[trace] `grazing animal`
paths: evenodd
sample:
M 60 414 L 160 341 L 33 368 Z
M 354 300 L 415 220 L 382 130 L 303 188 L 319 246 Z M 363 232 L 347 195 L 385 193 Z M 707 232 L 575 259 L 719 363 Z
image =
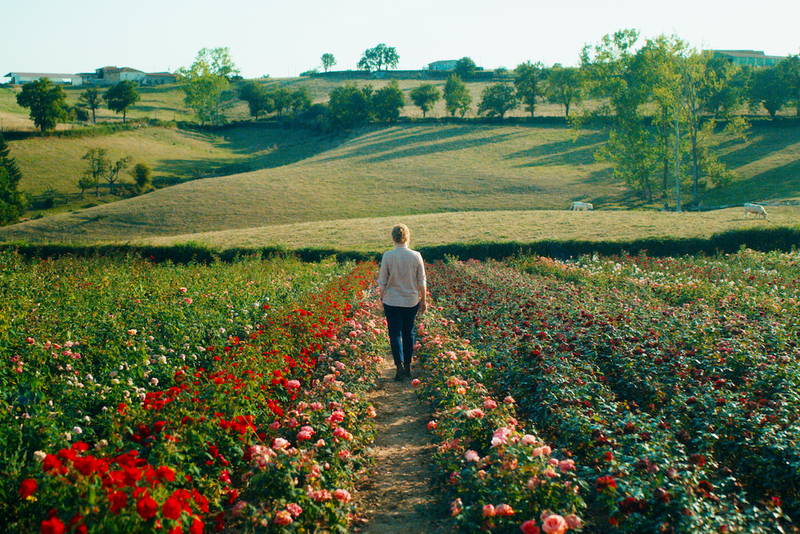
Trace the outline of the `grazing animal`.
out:
M 578 201 L 573 201 L 570 209 L 573 211 L 589 211 L 593 210 L 593 205 L 590 203 Z
M 746 217 L 750 214 L 754 214 L 756 216 L 761 217 L 765 219 L 767 218 L 767 213 L 764 206 L 757 204 L 749 203 L 745 203 L 743 207 L 744 207 L 744 213 Z

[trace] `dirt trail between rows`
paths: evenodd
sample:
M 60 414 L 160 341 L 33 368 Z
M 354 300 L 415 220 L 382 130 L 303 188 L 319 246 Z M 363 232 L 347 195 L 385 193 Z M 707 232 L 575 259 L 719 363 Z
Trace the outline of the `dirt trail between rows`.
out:
M 359 489 L 358 500 L 360 510 L 368 522 L 354 531 L 366 534 L 439 534 L 445 532 L 444 523 L 446 519 L 440 498 L 432 484 L 433 471 L 432 456 L 435 448 L 426 429 L 430 410 L 419 401 L 408 380 L 397 382 L 393 380 L 395 369 L 393 364 L 385 359 L 381 366 L 381 377 L 376 389 L 370 394 L 370 399 L 376 410 L 376 438 L 371 449 L 371 456 L 374 460 L 372 471 Z

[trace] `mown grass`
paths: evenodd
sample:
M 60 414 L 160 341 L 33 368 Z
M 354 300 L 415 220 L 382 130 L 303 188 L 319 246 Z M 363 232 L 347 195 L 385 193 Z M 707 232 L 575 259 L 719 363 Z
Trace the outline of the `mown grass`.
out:
M 800 206 L 768 207 L 770 218 L 766 221 L 745 217 L 741 207 L 707 212 L 608 211 L 584 212 L 554 211 L 548 210 L 463 212 L 310 222 L 146 239 L 142 244 L 163 245 L 192 242 L 219 248 L 283 246 L 289 248 L 331 248 L 369 252 L 379 251 L 391 245 L 389 234 L 394 223 L 405 222 L 412 230 L 413 246 L 427 247 L 455 243 L 508 242 L 533 242 L 545 240 L 621 241 L 655 237 L 707 237 L 726 230 L 756 227 L 767 228 L 797 225 L 800 220 Z

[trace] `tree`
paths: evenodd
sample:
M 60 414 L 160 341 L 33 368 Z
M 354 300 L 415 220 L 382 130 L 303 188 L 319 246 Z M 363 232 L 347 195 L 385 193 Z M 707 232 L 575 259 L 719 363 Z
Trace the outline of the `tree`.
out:
M 384 122 L 392 122 L 398 119 L 401 111 L 405 104 L 405 98 L 396 80 L 392 80 L 389 84 L 374 92 L 371 99 L 371 110 L 376 120 Z
M 137 86 L 136 82 L 125 80 L 118 83 L 107 90 L 103 96 L 107 103 L 107 106 L 114 112 L 123 114 L 123 123 L 126 122 L 127 109 L 140 99 L 140 95 L 136 88 Z
M 228 47 L 219 47 L 211 49 L 203 48 L 198 52 L 194 64 L 201 63 L 207 65 L 208 73 L 217 76 L 223 77 L 230 82 L 240 74 L 240 71 L 233 61 Z
M 360 70 L 373 71 L 387 70 L 389 68 L 395 69 L 400 58 L 395 47 L 390 47 L 383 43 L 379 43 L 376 47 L 365 50 L 357 66 Z
M 328 72 L 329 69 L 335 65 L 336 65 L 336 61 L 334 55 L 330 53 L 324 53 L 321 57 L 321 61 L 324 72 Z
M 94 186 L 96 197 L 99 197 L 99 193 L 100 179 L 108 174 L 111 167 L 107 150 L 103 148 L 94 148 L 88 150 L 82 158 L 88 162 L 87 167 L 77 183 L 81 191 L 81 196 L 83 196 L 85 190 Z
M 800 55 L 792 55 L 781 61 L 777 66 L 781 71 L 781 74 L 785 84 L 791 101 L 793 101 L 796 109 L 796 116 L 800 118 Z
M 479 114 L 486 114 L 491 117 L 499 116 L 501 120 L 508 111 L 517 107 L 518 103 L 515 93 L 514 87 L 506 83 L 497 83 L 487 87 L 483 90 L 481 100 L 478 109 Z
M 137 163 L 134 167 L 132 172 L 137 192 L 141 193 L 146 191 L 152 187 L 152 172 L 150 167 L 145 163 Z
M 291 91 L 284 87 L 279 87 L 270 91 L 269 95 L 273 103 L 274 112 L 275 110 L 278 115 L 283 115 L 285 111 L 292 107 L 293 97 L 292 91 Z
M 759 69 L 753 72 L 749 95 L 751 107 L 756 108 L 762 104 L 769 114 L 770 118 L 774 119 L 779 111 L 788 104 L 791 98 L 791 94 L 790 89 L 787 85 L 782 70 L 777 67 Z
M 366 123 L 371 117 L 370 103 L 372 98 L 373 92 L 371 86 L 367 86 L 360 88 L 352 84 L 337 87 L 332 90 L 329 95 L 329 111 L 331 120 L 334 126 L 346 129 Z
M 536 101 L 541 92 L 540 85 L 540 81 L 542 77 L 543 67 L 542 62 L 532 63 L 528 61 L 517 66 L 514 72 L 514 85 L 516 89 L 516 94 L 518 99 L 525 104 L 526 109 L 531 113 L 532 118 L 535 112 Z
M 463 80 L 471 78 L 477 72 L 477 67 L 474 61 L 469 57 L 463 57 L 457 61 L 454 70 L 455 74 L 459 76 Z
M 422 84 L 411 91 L 410 96 L 415 105 L 421 109 L 423 113 L 423 118 L 431 110 L 436 102 L 441 99 L 441 93 L 439 89 L 432 84 Z
M 79 104 L 91 111 L 92 118 L 92 122 L 96 124 L 96 110 L 101 106 L 101 98 L 99 92 L 96 88 L 88 88 L 80 94 L 79 100 Z
M 457 112 L 463 118 L 470 106 L 472 98 L 466 85 L 457 74 L 449 76 L 444 89 L 444 97 L 447 111 L 454 117 Z
M 42 133 L 55 128 L 57 122 L 65 120 L 66 116 L 66 94 L 61 86 L 54 85 L 48 78 L 41 78 L 33 82 L 24 85 L 21 92 L 17 95 L 16 100 L 19 105 L 30 109 L 29 116 Z
M 705 111 L 714 115 L 719 118 L 728 118 L 741 107 L 746 97 L 746 88 L 749 83 L 750 74 L 724 57 L 711 55 L 707 60 L 706 65 L 706 75 L 713 83 L 704 84 L 702 99 L 705 104 Z
M 238 92 L 238 96 L 241 100 L 245 101 L 248 105 L 250 115 L 258 119 L 260 115 L 268 113 L 274 110 L 274 103 L 270 94 L 264 85 L 252 80 L 248 80 L 239 84 Z
M 301 87 L 290 92 L 289 105 L 293 113 L 297 114 L 302 112 L 309 108 L 312 103 L 312 100 L 307 88 Z
M 564 68 L 559 64 L 555 64 L 551 70 L 547 80 L 546 89 L 545 94 L 549 102 L 561 105 L 564 109 L 565 117 L 569 119 L 571 106 L 579 103 L 583 100 L 584 94 L 583 80 L 581 71 L 577 68 Z
M 121 172 L 129 166 L 131 158 L 129 157 L 123 157 L 114 162 L 108 169 L 105 178 L 109 186 L 111 194 L 115 194 L 114 187 L 119 178 Z
M 184 103 L 193 110 L 202 124 L 208 123 L 217 124 L 225 122 L 224 110 L 227 104 L 230 83 L 229 79 L 239 72 L 230 58 L 229 50 L 225 48 L 205 49 L 200 50 L 192 65 L 188 68 L 182 67 L 177 72 L 179 79 L 182 83 L 181 88 L 185 94 Z
M 2 134 L 0 134 L 0 224 L 4 225 L 16 222 L 23 213 L 25 208 L 25 199 L 22 193 L 18 191 L 18 187 L 22 174 L 14 158 L 10 156 L 10 150 Z

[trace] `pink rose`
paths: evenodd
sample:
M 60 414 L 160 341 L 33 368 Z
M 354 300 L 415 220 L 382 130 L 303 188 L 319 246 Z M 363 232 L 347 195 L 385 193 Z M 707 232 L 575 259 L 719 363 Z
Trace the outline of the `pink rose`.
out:
M 558 466 L 561 471 L 564 472 L 571 471 L 575 469 L 575 464 L 574 460 L 568 459 L 567 460 L 563 460 L 559 462 Z
M 582 521 L 576 514 L 570 514 L 565 517 L 565 519 L 570 529 L 578 529 L 582 528 Z
M 492 504 L 488 504 L 483 506 L 482 513 L 483 517 L 494 517 L 496 513 L 495 508 Z
M 477 462 L 481 459 L 479 455 L 476 451 L 472 450 L 467 450 L 464 456 L 465 458 L 468 462 Z
M 525 534 L 540 534 L 541 531 L 534 520 L 527 520 L 520 526 L 520 530 Z
M 515 512 L 511 506 L 507 504 L 501 504 L 496 507 L 495 511 L 495 515 L 500 516 L 512 516 Z
M 349 502 L 351 499 L 351 495 L 348 490 L 342 489 L 336 489 L 333 493 L 333 497 L 340 502 L 345 503 Z
M 299 380 L 293 379 L 294 380 L 289 380 L 286 384 L 286 388 L 291 390 L 292 389 L 296 389 L 300 388 L 301 384 L 300 384 Z
M 437 422 L 433 420 L 427 423 L 427 429 L 430 431 L 435 430 L 437 426 Z
M 486 410 L 492 410 L 496 408 L 497 407 L 497 403 L 492 399 L 486 399 L 483 404 L 483 408 Z
M 418 378 L 414 378 L 411 382 L 411 385 L 414 387 L 418 387 L 421 382 Z
M 530 434 L 524 434 L 521 439 L 521 443 L 524 445 L 533 445 L 537 443 L 537 441 L 536 437 Z
M 557 514 L 552 514 L 545 519 L 542 528 L 546 534 L 564 534 L 569 527 L 565 519 L 561 516 Z
M 298 504 L 294 503 L 289 503 L 286 507 L 287 511 L 293 516 L 291 517 L 297 517 L 301 514 L 303 510 L 302 509 Z

